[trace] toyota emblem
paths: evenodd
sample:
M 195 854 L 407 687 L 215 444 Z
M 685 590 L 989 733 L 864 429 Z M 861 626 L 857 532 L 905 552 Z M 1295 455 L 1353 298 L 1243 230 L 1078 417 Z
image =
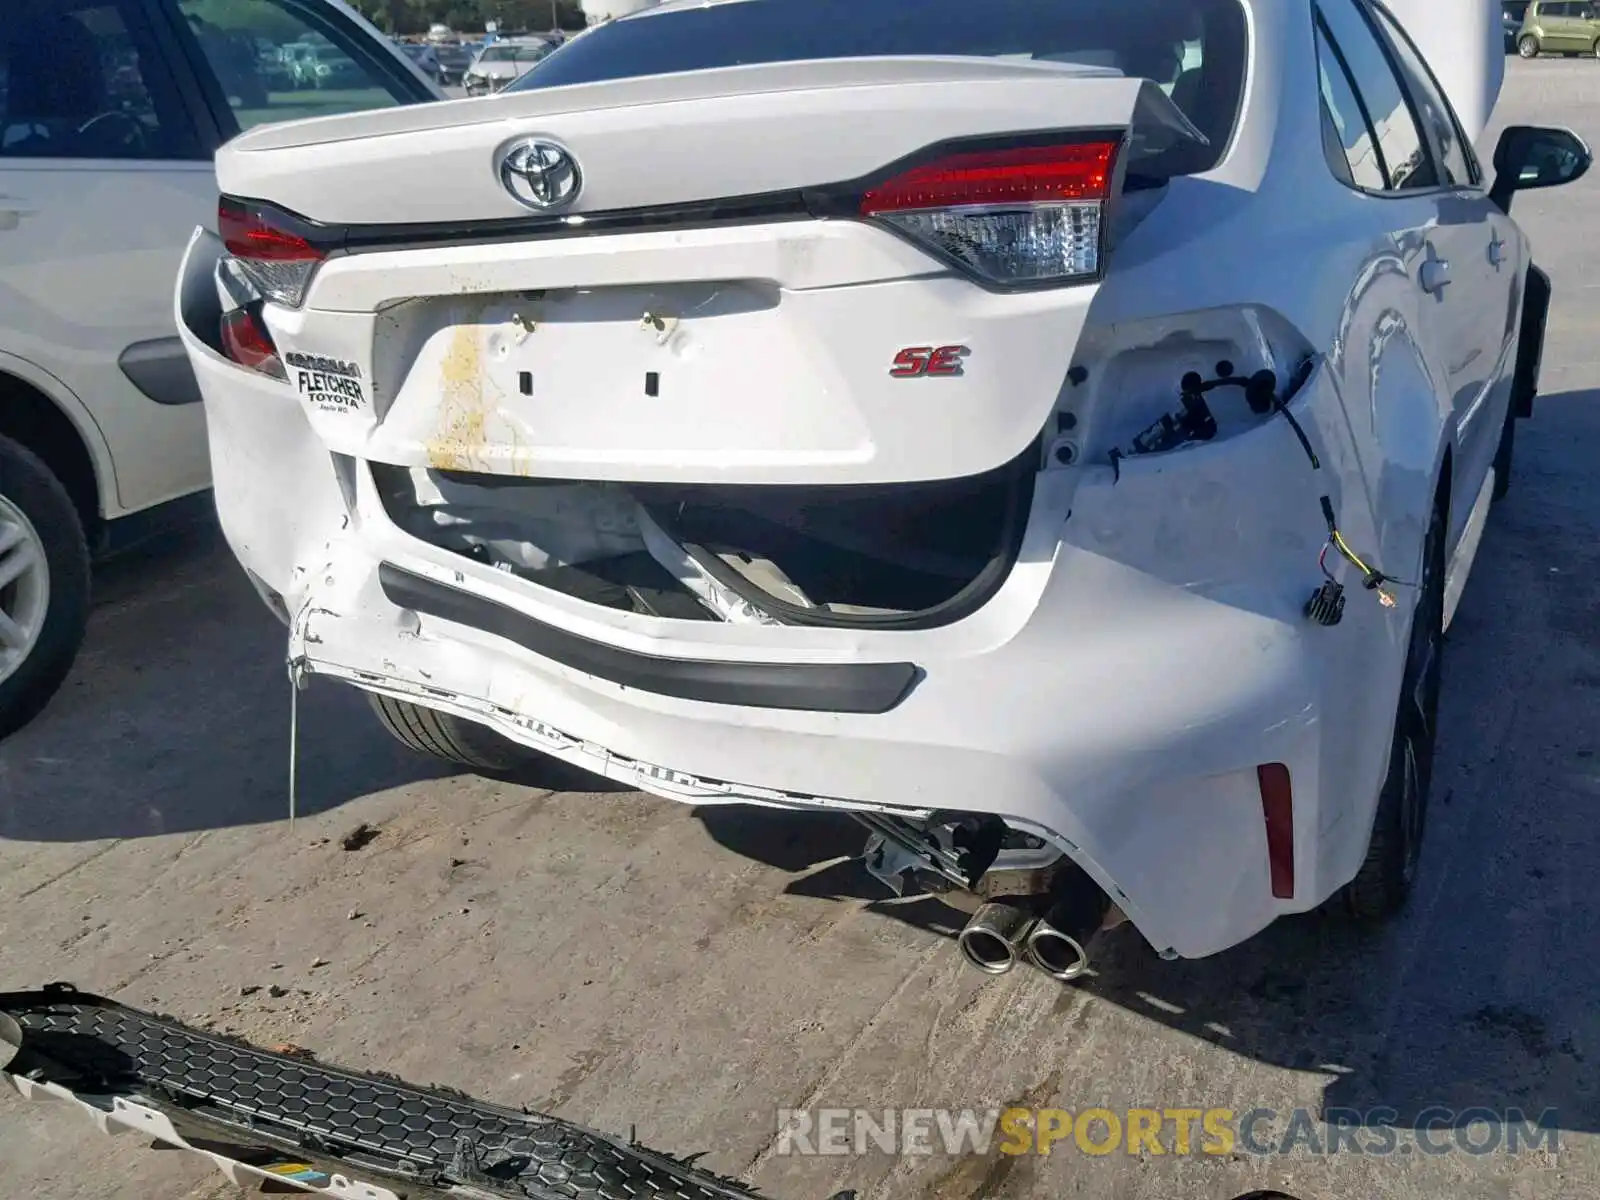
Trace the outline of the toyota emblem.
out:
M 582 187 L 582 177 L 577 162 L 566 149 L 549 140 L 530 138 L 512 142 L 502 159 L 499 170 L 502 185 L 513 198 L 528 208 L 545 211 L 562 208 L 576 199 Z

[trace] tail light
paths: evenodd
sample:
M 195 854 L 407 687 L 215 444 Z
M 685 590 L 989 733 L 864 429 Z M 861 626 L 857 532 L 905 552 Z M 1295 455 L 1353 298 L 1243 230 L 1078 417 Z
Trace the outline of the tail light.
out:
M 1101 270 L 1102 225 L 1119 144 L 1108 140 L 954 153 L 917 166 L 866 191 L 859 202 L 860 215 L 886 223 L 908 237 L 990 283 L 1005 286 L 1061 284 L 1098 278 Z
M 286 368 L 278 355 L 276 347 L 259 316 L 259 303 L 233 310 L 223 316 L 221 326 L 221 341 L 227 357 L 238 364 L 280 380 L 287 380 Z
M 263 297 L 286 307 L 297 308 L 303 302 L 306 290 L 316 269 L 326 257 L 326 251 L 311 241 L 305 229 L 297 229 L 292 218 L 266 207 L 224 196 L 219 202 L 218 229 L 225 246 L 247 278 L 259 289 Z

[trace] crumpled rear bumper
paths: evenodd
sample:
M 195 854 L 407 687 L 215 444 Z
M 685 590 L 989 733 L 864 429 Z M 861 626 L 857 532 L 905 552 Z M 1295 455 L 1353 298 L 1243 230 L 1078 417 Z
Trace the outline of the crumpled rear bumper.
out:
M 105 1133 L 131 1131 L 207 1158 L 240 1187 L 267 1182 L 351 1200 L 390 1200 L 452 1195 L 547 1200 L 750 1200 L 758 1193 L 661 1153 L 550 1117 L 499 1108 L 463 1095 L 324 1065 L 303 1054 L 276 1053 L 208 1034 L 60 984 L 35 992 L 0 994 L 0 1078 L 27 1099 L 74 1104 Z
M 1405 614 L 1354 600 L 1337 629 L 1311 626 L 1301 609 L 1318 582 L 1317 551 L 1326 535 L 1305 461 L 1285 421 L 1197 448 L 1039 475 L 1027 539 L 1010 579 L 983 609 L 943 629 L 891 634 L 660 621 L 632 623 L 411 538 L 386 518 L 365 461 L 328 452 L 291 388 L 233 365 L 187 337 L 207 405 L 220 522 L 237 557 L 292 614 L 289 655 L 302 669 L 470 718 L 575 765 L 685 803 L 735 802 L 922 815 L 938 809 L 994 814 L 1051 840 L 1098 882 L 1157 950 L 1196 958 L 1229 948 L 1284 914 L 1313 908 L 1354 875 L 1364 853 L 1392 728 Z M 429 609 L 393 585 L 405 577 L 640 660 L 809 669 L 914 664 L 917 679 L 888 703 L 824 706 L 731 703 L 581 664 L 484 620 Z M 1283 763 L 1293 780 L 1293 895 L 1274 895 L 1258 766 Z M 1340 437 L 1341 405 L 1324 379 L 1295 398 L 1299 419 L 1328 445 Z M 1367 545 L 1378 537 L 1347 455 L 1334 488 L 1346 531 Z

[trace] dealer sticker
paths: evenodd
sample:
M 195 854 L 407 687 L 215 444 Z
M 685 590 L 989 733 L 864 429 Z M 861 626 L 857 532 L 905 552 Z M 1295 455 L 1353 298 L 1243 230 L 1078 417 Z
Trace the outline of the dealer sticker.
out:
M 285 355 L 285 363 L 294 370 L 297 390 L 312 406 L 322 412 L 339 413 L 356 412 L 366 407 L 366 401 L 360 369 L 356 363 L 318 355 L 290 352 Z

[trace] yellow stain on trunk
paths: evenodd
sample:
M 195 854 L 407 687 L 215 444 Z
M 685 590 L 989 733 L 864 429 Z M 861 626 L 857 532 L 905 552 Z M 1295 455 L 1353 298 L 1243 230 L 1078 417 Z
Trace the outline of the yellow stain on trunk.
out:
M 438 432 L 426 448 L 432 469 L 466 471 L 474 470 L 474 459 L 482 456 L 485 449 L 487 417 L 481 342 L 483 329 L 477 320 L 468 318 L 454 327 L 450 344 L 441 361 Z

